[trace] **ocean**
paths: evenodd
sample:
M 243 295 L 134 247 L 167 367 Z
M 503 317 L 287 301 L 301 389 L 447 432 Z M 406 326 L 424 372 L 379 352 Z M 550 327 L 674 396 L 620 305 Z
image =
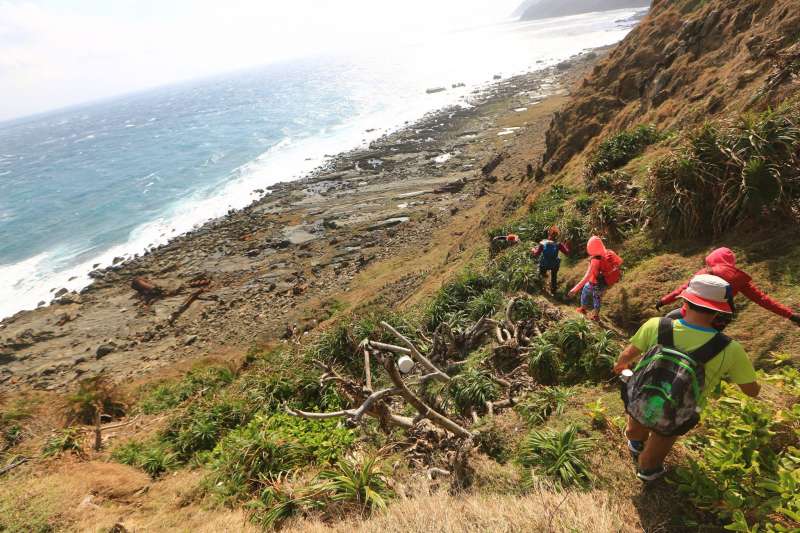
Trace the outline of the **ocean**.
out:
M 634 24 L 632 17 L 641 11 L 631 9 L 528 22 L 511 22 L 443 34 L 433 39 L 365 46 L 364 51 L 344 57 L 322 55 L 191 82 L 0 123 L 0 319 L 50 300 L 57 289 L 80 290 L 92 281 L 87 275 L 93 268 L 109 266 L 116 257 L 131 258 L 232 209 L 247 206 L 272 184 L 299 178 L 324 162 L 328 156 L 362 145 L 431 111 L 449 105 L 469 105 L 470 94 L 500 75 L 504 77 L 551 66 L 584 50 L 621 41 Z M 428 95 L 426 88 L 444 87 L 448 90 Z

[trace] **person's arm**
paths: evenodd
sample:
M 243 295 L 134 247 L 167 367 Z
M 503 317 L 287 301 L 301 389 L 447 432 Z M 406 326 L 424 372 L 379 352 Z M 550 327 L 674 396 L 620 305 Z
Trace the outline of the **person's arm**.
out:
M 593 266 L 594 261 L 590 261 L 589 265 L 586 272 L 584 276 L 578 284 L 569 292 L 570 295 L 574 295 L 584 287 L 591 277 Z
M 758 305 L 782 317 L 791 319 L 794 314 L 793 310 L 787 306 L 773 299 L 758 288 L 755 284 L 751 281 L 741 289 L 741 293 Z
M 756 382 L 749 382 L 751 383 L 739 384 L 737 385 L 741 390 L 744 394 L 754 398 L 758 396 L 760 392 L 761 388 L 760 384 Z
M 675 290 L 660 299 L 658 307 L 671 304 L 676 301 L 681 293 L 688 288 L 688 282 L 679 287 Z
M 740 388 L 744 394 L 755 398 L 760 392 L 760 386 L 757 382 L 757 376 L 751 360 L 740 343 L 732 341 L 730 345 L 724 350 L 723 357 L 728 356 L 731 362 L 726 374 L 726 379 Z
M 543 250 L 543 247 L 540 243 L 536 248 L 531 250 L 533 257 L 537 257 L 541 254 Z
M 635 361 L 636 361 L 642 356 L 642 351 L 632 344 L 629 344 L 620 354 L 613 370 L 615 374 L 621 374 L 623 370 L 631 367 Z
M 568 243 L 560 243 L 559 245 L 559 249 L 562 253 L 566 255 L 570 255 L 571 251 L 570 247 Z

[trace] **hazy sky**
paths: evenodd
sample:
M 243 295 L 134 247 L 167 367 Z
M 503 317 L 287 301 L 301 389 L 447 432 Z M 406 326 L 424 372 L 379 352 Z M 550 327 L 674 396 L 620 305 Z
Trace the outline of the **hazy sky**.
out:
M 374 48 L 379 44 L 421 38 L 432 33 L 505 19 L 521 0 L 111 0 L 0 0 L 0 120 L 178 81 L 333 49 Z

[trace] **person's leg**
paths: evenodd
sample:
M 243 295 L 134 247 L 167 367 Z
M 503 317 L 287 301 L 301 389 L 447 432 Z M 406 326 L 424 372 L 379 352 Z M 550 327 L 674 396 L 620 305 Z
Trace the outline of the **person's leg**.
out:
M 652 431 L 647 441 L 644 450 L 639 457 L 639 469 L 641 472 L 654 470 L 663 466 L 663 462 L 678 438 L 677 436 L 668 437 L 660 435 Z
M 595 320 L 599 320 L 600 309 L 602 302 L 602 298 L 605 290 L 594 285 L 592 293 L 592 307 L 593 311 L 591 319 Z
M 647 441 L 650 434 L 650 430 L 631 417 L 630 415 L 627 415 L 627 424 L 625 432 L 627 438 L 631 441 L 636 441 L 643 442 Z
M 591 283 L 587 283 L 582 289 L 580 299 L 581 307 L 580 305 L 579 311 L 583 313 L 592 308 L 593 287 Z
M 551 294 L 555 296 L 557 289 L 558 268 L 554 268 L 556 269 L 551 270 Z

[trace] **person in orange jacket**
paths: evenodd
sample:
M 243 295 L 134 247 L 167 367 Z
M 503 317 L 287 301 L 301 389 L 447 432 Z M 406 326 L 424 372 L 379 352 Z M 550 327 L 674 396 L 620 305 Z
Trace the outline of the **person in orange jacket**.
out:
M 736 257 L 734 252 L 728 248 L 722 247 L 714 250 L 705 259 L 706 267 L 698 271 L 695 275 L 704 274 L 710 274 L 720 277 L 729 283 L 731 292 L 729 296 L 730 302 L 733 308 L 733 298 L 739 293 L 765 309 L 790 320 L 800 327 L 800 315 L 787 306 L 771 298 L 756 286 L 749 275 L 736 267 Z M 655 308 L 659 310 L 664 306 L 675 302 L 687 287 L 688 282 L 657 301 Z M 720 316 L 715 324 L 716 329 L 721 330 L 725 328 L 733 318 L 734 314 Z M 678 319 L 682 318 L 682 307 L 667 314 L 670 318 Z

